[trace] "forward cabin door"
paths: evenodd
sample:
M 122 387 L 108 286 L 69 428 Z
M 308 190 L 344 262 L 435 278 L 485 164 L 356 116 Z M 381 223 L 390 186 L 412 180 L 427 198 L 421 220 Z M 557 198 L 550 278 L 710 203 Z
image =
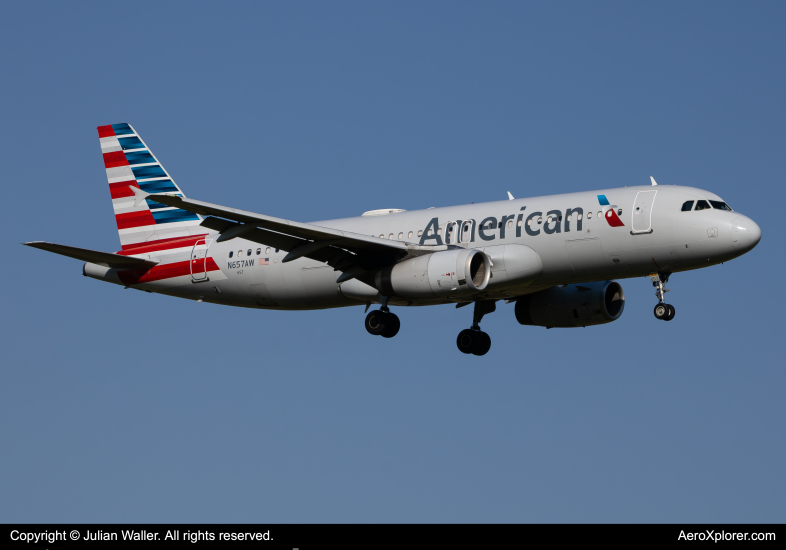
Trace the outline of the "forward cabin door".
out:
M 633 204 L 632 213 L 632 233 L 649 233 L 652 231 L 651 220 L 652 211 L 657 190 L 643 191 L 638 192 Z
M 209 280 L 207 274 L 207 265 L 208 251 L 209 247 L 212 242 L 212 239 L 200 239 L 194 244 L 191 255 L 190 266 L 192 282 L 201 282 Z

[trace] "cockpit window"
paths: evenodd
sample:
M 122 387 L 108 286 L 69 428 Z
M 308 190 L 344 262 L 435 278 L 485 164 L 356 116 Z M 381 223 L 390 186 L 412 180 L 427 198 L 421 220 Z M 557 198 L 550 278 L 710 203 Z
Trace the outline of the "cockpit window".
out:
M 685 212 L 686 211 L 691 211 L 693 207 L 695 201 L 691 200 L 690 201 L 686 201 L 682 206 L 681 211 Z
M 714 209 L 730 211 L 732 211 L 732 209 L 724 202 L 720 201 L 716 201 L 710 200 L 710 203 Z
M 705 200 L 698 200 L 695 209 L 696 211 L 709 209 L 711 208 L 707 201 Z

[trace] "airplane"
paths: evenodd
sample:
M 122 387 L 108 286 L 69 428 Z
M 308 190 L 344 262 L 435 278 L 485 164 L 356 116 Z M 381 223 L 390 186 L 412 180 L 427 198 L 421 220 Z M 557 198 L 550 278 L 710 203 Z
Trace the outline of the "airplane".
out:
M 626 298 L 618 279 L 648 277 L 656 290 L 655 318 L 668 322 L 675 317 L 675 308 L 664 300 L 671 274 L 724 263 L 753 249 L 761 239 L 761 228 L 713 193 L 693 187 L 645 185 L 517 199 L 509 192 L 507 200 L 409 211 L 391 208 L 368 211 L 357 217 L 303 223 L 187 198 L 133 127 L 124 123 L 97 127 L 121 245 L 116 254 L 39 241 L 22 244 L 84 261 L 83 276 L 135 289 L 215 304 L 273 310 L 310 310 L 365 305 L 365 328 L 370 334 L 392 339 L 400 330 L 400 321 L 390 307 L 440 305 L 473 306 L 472 325 L 457 336 L 457 347 L 462 353 L 483 356 L 491 349 L 491 337 L 480 329 L 481 318 L 496 310 L 496 302 L 515 303 L 515 317 L 519 324 L 551 328 L 572 328 L 605 324 L 621 318 Z M 381 306 L 368 313 L 371 303 Z

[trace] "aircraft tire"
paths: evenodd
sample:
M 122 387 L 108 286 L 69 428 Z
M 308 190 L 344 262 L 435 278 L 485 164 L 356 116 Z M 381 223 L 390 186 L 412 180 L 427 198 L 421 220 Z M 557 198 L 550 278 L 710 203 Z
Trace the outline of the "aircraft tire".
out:
M 668 315 L 670 311 L 670 306 L 667 304 L 662 304 L 660 303 L 655 306 L 654 311 L 654 315 L 657 319 L 661 320 L 665 320 Z
M 675 309 L 672 305 L 668 305 L 668 312 L 666 316 L 664 318 L 665 321 L 669 321 L 673 319 L 674 318 L 676 313 Z
M 380 334 L 385 338 L 391 338 L 395 336 L 399 332 L 400 326 L 400 321 L 397 315 L 391 313 L 387 313 L 387 318 L 385 321 L 385 330 Z
M 380 310 L 371 311 L 366 317 L 365 322 L 366 331 L 373 335 L 380 335 L 386 330 L 386 322 L 388 322 L 387 315 L 386 313 Z
M 477 338 L 475 335 L 477 332 L 470 329 L 463 329 L 459 334 L 457 338 L 457 347 L 462 353 L 469 354 L 473 353 L 473 352 Z
M 487 333 L 483 332 L 479 332 L 479 337 L 480 336 L 476 342 L 475 348 L 472 353 L 477 356 L 482 356 L 486 354 L 490 349 L 491 345 L 491 341 L 490 337 Z

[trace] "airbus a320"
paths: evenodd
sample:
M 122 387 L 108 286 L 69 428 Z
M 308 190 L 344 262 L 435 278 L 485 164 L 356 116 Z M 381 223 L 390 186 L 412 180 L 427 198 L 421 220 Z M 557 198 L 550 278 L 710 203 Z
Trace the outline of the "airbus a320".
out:
M 479 328 L 483 316 L 495 311 L 497 302 L 515 303 L 515 317 L 521 325 L 569 328 L 605 324 L 621 318 L 625 303 L 623 287 L 613 279 L 648 277 L 656 291 L 655 318 L 668 322 L 675 317 L 675 308 L 664 300 L 671 274 L 720 264 L 747 253 L 759 243 L 762 231 L 752 219 L 735 211 L 716 194 L 694 187 L 648 185 L 516 199 L 508 192 L 508 200 L 410 211 L 398 209 L 371 210 L 357 217 L 302 223 L 187 198 L 131 125 L 123 123 L 97 127 L 122 250 L 109 253 L 38 241 L 23 244 L 84 261 L 83 275 L 130 288 L 203 302 L 262 309 L 307 310 L 366 305 L 365 328 L 370 334 L 392 339 L 399 332 L 400 321 L 390 307 L 441 305 L 472 306 L 472 325 L 458 334 L 457 347 L 461 352 L 481 356 L 489 351 L 492 339 Z M 380 307 L 368 312 L 372 303 Z

